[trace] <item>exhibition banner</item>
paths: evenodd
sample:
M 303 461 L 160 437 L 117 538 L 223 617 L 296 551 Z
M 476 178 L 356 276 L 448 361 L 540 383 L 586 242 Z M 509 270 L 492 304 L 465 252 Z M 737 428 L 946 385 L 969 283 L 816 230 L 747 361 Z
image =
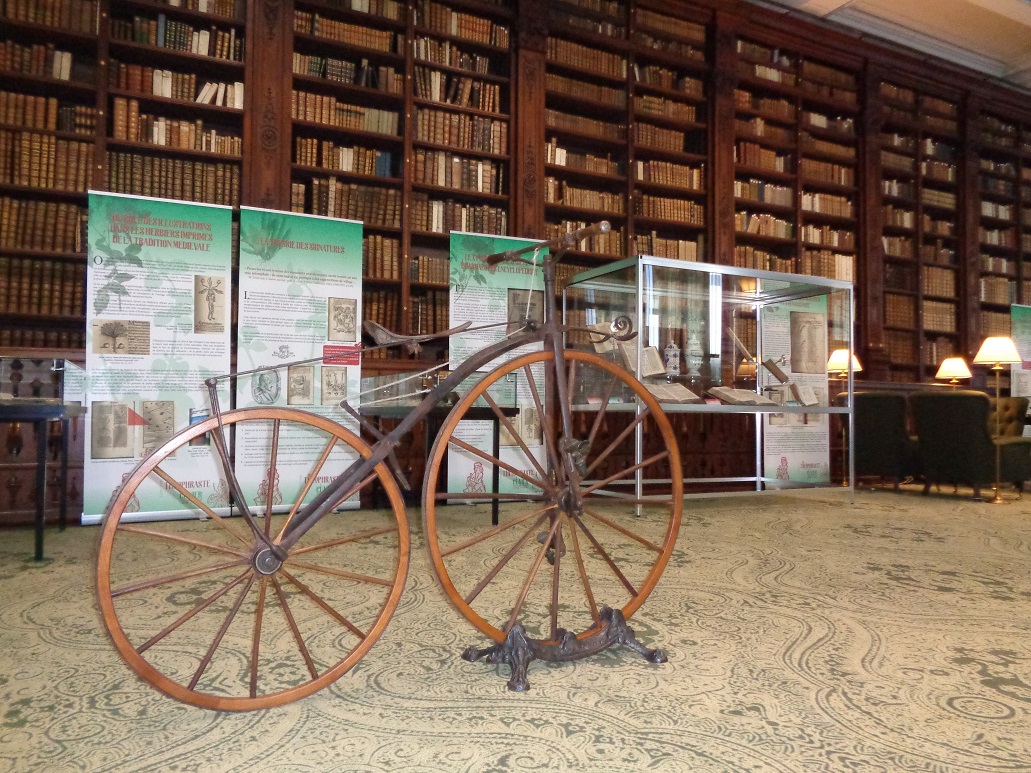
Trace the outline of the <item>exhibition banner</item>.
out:
M 209 414 L 205 378 L 227 373 L 230 366 L 230 285 L 232 254 L 232 210 L 227 207 L 90 191 L 89 196 L 86 343 L 87 401 L 83 523 L 98 523 L 121 483 L 138 463 L 178 431 Z M 201 500 L 216 509 L 228 505 L 228 490 L 213 448 L 200 443 L 180 449 L 162 467 Z M 172 516 L 185 508 L 179 493 L 151 480 L 140 488 L 127 509 L 141 519 Z
M 1014 396 L 1031 396 L 1031 306 L 1023 305 L 1011 305 L 1011 336 L 1022 359 L 1022 364 L 1011 366 L 1011 385 L 1010 394 Z M 1031 437 L 1031 424 L 1026 423 L 1024 429 L 1024 435 Z
M 828 406 L 838 391 L 844 391 L 847 384 L 828 380 L 828 301 L 826 295 L 771 305 L 761 309 L 760 332 L 764 359 L 772 359 L 789 383 L 808 395 L 810 391 L 818 406 Z M 763 428 L 764 478 L 785 482 L 826 483 L 830 481 L 829 414 L 784 412 L 763 414 Z M 766 368 L 759 368 L 760 386 L 783 389 L 787 387 Z M 829 393 L 831 384 L 837 385 L 833 394 Z
M 521 321 L 527 318 L 543 323 L 544 305 L 544 288 L 541 264 L 546 253 L 525 252 L 521 257 L 538 263 L 538 267 L 519 262 L 506 262 L 490 267 L 484 257 L 501 251 L 524 248 L 534 240 L 452 231 L 450 243 L 450 327 L 472 320 L 475 327 L 494 326 L 450 336 L 450 366 L 452 370 L 478 350 L 503 340 L 520 329 Z M 491 395 L 500 406 L 518 408 L 518 414 L 509 418 L 537 459 L 544 464 L 542 427 L 525 375 L 519 374 L 492 386 Z M 463 450 L 450 448 L 448 458 L 448 492 L 477 493 L 492 490 L 493 465 Z M 493 421 L 462 421 L 454 433 L 456 437 L 485 452 L 493 453 Z M 516 468 L 533 472 L 533 465 L 502 426 L 499 458 Z M 499 479 L 501 493 L 537 493 L 536 488 L 502 468 Z M 539 344 L 517 348 L 481 369 L 488 371 L 522 354 L 541 349 Z M 537 387 L 543 389 L 543 368 L 537 365 L 533 374 Z
M 253 371 L 236 379 L 237 407 L 280 406 L 327 417 L 357 432 L 356 424 L 339 405 L 344 398 L 357 409 L 360 378 L 362 223 L 310 215 L 241 207 L 238 300 L 237 370 L 242 373 Z M 269 463 L 272 445 L 271 423 L 248 423 L 237 429 L 236 472 L 248 504 L 288 510 L 307 482 L 305 478 L 325 448 L 325 437 L 296 422 L 281 425 L 275 470 Z M 352 454 L 337 444 L 304 498 L 308 501 L 353 460 Z

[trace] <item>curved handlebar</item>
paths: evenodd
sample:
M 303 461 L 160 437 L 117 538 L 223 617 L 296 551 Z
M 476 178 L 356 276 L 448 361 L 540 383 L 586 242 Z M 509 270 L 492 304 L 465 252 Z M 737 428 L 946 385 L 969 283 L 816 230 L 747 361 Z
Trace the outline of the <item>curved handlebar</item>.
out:
M 542 241 L 517 250 L 508 250 L 486 256 L 485 261 L 489 267 L 509 260 L 517 260 L 519 255 L 529 251 L 544 248 L 572 248 L 584 239 L 609 232 L 612 228 L 608 221 L 603 220 L 572 232 L 567 233 L 553 239 Z

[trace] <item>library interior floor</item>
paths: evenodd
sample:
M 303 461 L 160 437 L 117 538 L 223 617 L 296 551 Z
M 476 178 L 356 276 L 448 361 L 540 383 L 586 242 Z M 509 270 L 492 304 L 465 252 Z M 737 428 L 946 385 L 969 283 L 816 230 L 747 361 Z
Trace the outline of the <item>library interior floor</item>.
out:
M 46 563 L 31 562 L 32 531 L 4 532 L 0 595 L 0 769 L 14 773 L 188 771 L 228 773 L 535 771 L 679 771 L 695 773 L 827 771 L 973 773 L 1031 770 L 1031 498 L 998 506 L 947 495 L 923 497 L 909 485 L 901 492 L 833 489 L 687 500 L 676 552 L 655 592 L 631 622 L 643 642 L 669 650 L 669 663 L 656 666 L 618 648 L 573 664 L 531 664 L 529 693 L 510 693 L 493 666 L 464 662 L 458 654 L 477 638 L 437 589 L 417 532 L 407 589 L 385 635 L 353 670 L 329 688 L 283 708 L 243 714 L 218 713 L 178 704 L 143 684 L 124 666 L 104 634 L 93 597 L 95 530 L 81 527 L 48 534 Z

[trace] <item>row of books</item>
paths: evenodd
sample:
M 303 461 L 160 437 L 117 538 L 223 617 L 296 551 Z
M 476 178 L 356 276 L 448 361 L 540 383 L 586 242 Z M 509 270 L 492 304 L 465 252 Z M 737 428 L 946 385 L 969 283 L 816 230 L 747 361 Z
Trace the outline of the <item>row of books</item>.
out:
M 237 156 L 242 155 L 242 138 L 234 134 L 226 134 L 217 129 L 206 127 L 202 119 L 184 120 L 170 118 L 140 112 L 138 101 L 134 99 L 116 98 L 113 100 L 112 137 L 116 140 L 147 143 L 167 147 L 202 151 Z
M 794 192 L 792 188 L 752 178 L 746 181 L 734 179 L 734 194 L 735 198 L 787 207 L 792 206 L 794 201 Z
M 168 18 L 162 12 L 155 18 L 135 14 L 132 18 L 112 18 L 111 23 L 111 37 L 115 40 L 128 42 L 235 62 L 244 62 L 244 37 L 238 34 L 235 25 L 225 29 L 213 25 L 209 28 L 196 27 L 188 23 Z
M 508 214 L 506 210 L 488 205 L 476 205 L 446 200 L 430 199 L 429 195 L 416 192 L 412 194 L 412 229 L 418 231 L 441 233 L 447 233 L 452 230 L 458 231 L 503 235 L 508 234 Z
M 89 134 L 95 134 L 97 112 L 96 107 L 62 102 L 56 97 L 48 97 L 17 92 L 0 91 L 0 123 L 31 129 Z
M 373 234 L 363 236 L 363 275 L 370 278 L 394 280 L 399 280 L 401 276 L 400 264 L 401 249 L 399 239 Z
M 400 294 L 391 290 L 376 290 L 368 289 L 362 291 L 362 317 L 366 320 L 371 320 L 380 324 L 390 330 L 397 330 L 399 325 L 401 302 Z
M 369 61 L 363 58 L 357 63 L 351 61 L 294 52 L 293 57 L 292 70 L 294 74 L 307 76 L 399 94 L 403 92 L 404 84 L 404 74 L 391 65 L 370 65 Z
M 639 115 L 659 117 L 689 123 L 695 122 L 697 118 L 697 110 L 695 105 L 680 102 L 650 95 L 638 95 L 634 97 L 634 111 Z
M 41 348 L 71 350 L 84 350 L 85 342 L 85 330 L 56 330 L 52 328 L 42 329 L 33 329 L 0 327 L 0 348 Z
M 86 191 L 92 166 L 94 146 L 90 143 L 59 139 L 53 135 L 27 131 L 16 131 L 0 130 L 0 182 L 18 185 L 61 190 Z
M 493 161 L 463 157 L 449 152 L 417 148 L 416 152 L 414 182 L 475 192 L 503 194 L 504 165 Z
M 33 258 L 8 257 L 0 253 L 0 307 L 9 313 L 29 315 L 73 317 L 84 315 L 86 275 L 86 263 L 74 263 Z
M 625 210 L 625 194 L 581 188 L 553 177 L 546 177 L 545 182 L 544 201 L 548 203 L 580 208 L 600 210 L 615 214 L 623 214 Z
M 108 71 L 110 88 L 141 94 L 149 94 L 186 101 L 193 101 L 197 95 L 197 77 L 195 73 L 183 73 L 137 64 L 124 63 L 112 59 Z
M 855 281 L 854 256 L 830 250 L 819 250 L 805 249 L 800 260 L 800 273 L 815 276 L 820 276 L 847 281 Z
M 83 250 L 81 228 L 86 215 L 86 209 L 77 205 L 50 201 L 26 200 L 3 196 L 0 200 L 0 249 L 13 249 L 76 252 Z
M 686 97 L 699 100 L 704 99 L 704 85 L 700 79 L 682 75 L 675 71 L 665 67 L 654 65 L 643 66 L 635 64 L 633 70 L 635 82 L 649 86 L 678 92 Z
M 83 73 L 75 70 L 73 74 L 74 65 L 72 52 L 59 50 L 52 44 L 38 44 L 24 45 L 9 39 L 0 43 L 0 71 L 18 73 L 43 78 L 50 78 L 67 81 L 72 80 L 74 74 L 77 81 L 84 81 Z
M 546 75 L 546 88 L 548 92 L 603 104 L 613 108 L 622 108 L 626 106 L 627 90 L 586 82 L 582 80 L 563 76 L 549 71 Z
M 429 109 L 418 109 L 416 115 L 416 137 L 418 141 L 450 146 L 456 148 L 498 154 L 508 154 L 508 125 L 507 121 L 484 117 Z
M 835 228 L 824 225 L 805 224 L 800 227 L 800 234 L 803 241 L 808 244 L 819 245 L 849 250 L 854 250 L 856 246 L 856 237 L 854 232 Z
M 505 25 L 499 24 L 487 18 L 454 11 L 446 5 L 428 0 L 419 0 L 416 5 L 415 24 L 419 26 L 449 35 L 505 49 L 509 48 L 509 30 Z
M 657 257 L 690 261 L 700 261 L 704 256 L 702 236 L 695 240 L 675 239 L 660 237 L 654 231 L 647 234 L 638 234 L 633 237 L 632 252 L 637 255 L 649 255 Z
M 311 213 L 345 219 L 360 220 L 368 226 L 390 227 L 399 228 L 401 213 L 401 191 L 394 188 L 383 188 L 343 182 L 333 177 L 321 179 L 313 179 L 311 185 Z
M 779 255 L 764 249 L 745 244 L 738 244 L 734 246 L 733 265 L 737 267 L 792 273 L 794 262 L 792 258 Z
M 624 227 L 613 224 L 609 232 L 593 236 L 581 242 L 579 249 L 585 252 L 604 255 L 621 257 L 625 255 L 626 231 Z M 566 234 L 586 227 L 593 224 L 585 221 L 562 220 L 557 222 L 546 222 L 544 227 L 546 239 L 558 238 Z
M 558 139 L 553 137 L 548 142 L 545 147 L 545 163 L 566 167 L 577 170 L 612 175 L 621 175 L 619 162 L 614 160 L 609 156 L 602 157 L 586 153 L 579 153 L 559 146 Z
M 239 18 L 240 0 L 161 0 L 166 4 L 171 7 L 206 13 L 230 19 Z
M 83 33 L 95 33 L 98 22 L 98 0 L 8 0 L 0 5 L 0 17 L 18 22 L 25 22 Z
M 371 49 L 391 53 L 398 53 L 396 33 L 390 30 L 377 29 L 363 24 L 353 24 L 326 17 L 321 14 L 295 10 L 293 28 L 295 33 L 310 35 L 331 40 L 350 46 Z
M 240 169 L 238 163 L 196 161 L 124 152 L 107 152 L 107 191 L 233 206 L 239 203 L 240 189 Z
M 803 131 L 800 135 L 800 145 L 804 151 L 850 160 L 855 160 L 856 156 L 856 148 L 853 146 L 845 145 L 817 138 Z
M 704 188 L 704 178 L 705 172 L 704 165 L 693 166 L 689 165 L 657 160 L 639 160 L 634 161 L 633 167 L 635 180 L 677 187 L 697 192 L 701 192 Z
M 381 177 L 389 177 L 393 175 L 393 152 L 358 146 L 340 146 L 329 140 L 320 140 L 312 138 L 296 137 L 295 142 L 295 163 L 302 165 Z
M 750 119 L 735 118 L 735 129 L 738 136 L 755 138 L 790 145 L 795 143 L 795 135 L 793 131 L 770 123 L 763 118 L 757 116 Z
M 794 227 L 792 223 L 768 213 L 735 212 L 734 219 L 736 232 L 783 238 L 792 238 L 794 231 Z
M 638 122 L 633 125 L 632 139 L 637 144 L 666 151 L 678 153 L 685 151 L 685 135 L 683 131 L 659 127 L 651 124 Z
M 923 299 L 921 311 L 924 330 L 943 332 L 957 332 L 957 307 L 955 303 Z
M 704 25 L 696 23 L 639 7 L 634 8 L 638 29 L 649 29 L 655 32 L 673 36 L 690 41 L 698 45 L 704 45 L 706 38 L 706 30 Z
M 292 92 L 291 115 L 294 120 L 301 120 L 346 129 L 397 136 L 399 132 L 399 117 L 396 111 L 384 110 L 341 102 L 332 96 L 303 92 L 295 90 Z
M 414 46 L 414 56 L 416 60 L 437 64 L 481 74 L 487 74 L 493 72 L 491 58 L 482 54 L 465 52 L 451 41 L 434 39 L 421 36 L 416 38 Z
M 791 154 L 782 154 L 753 142 L 737 141 L 734 148 L 734 162 L 748 167 L 782 173 L 789 173 L 793 171 L 793 160 Z
M 803 191 L 801 195 L 802 211 L 831 215 L 846 218 L 854 217 L 854 203 L 847 197 L 824 193 Z
M 736 89 L 734 93 L 735 109 L 760 114 L 769 118 L 782 121 L 794 121 L 796 117 L 796 108 L 792 103 L 783 99 L 762 96 L 743 89 Z
M 434 102 L 439 102 L 461 107 L 469 107 L 486 112 L 501 113 L 501 88 L 499 84 L 489 83 L 467 76 L 450 75 L 442 71 L 421 67 L 415 67 L 414 92 L 416 98 Z
M 910 296 L 899 295 L 894 293 L 886 292 L 884 296 L 884 321 L 887 326 L 899 328 L 914 328 L 916 324 L 916 314 L 915 299 Z
M 956 296 L 956 273 L 954 269 L 935 266 L 925 266 L 923 274 L 923 288 L 925 294 L 951 298 Z
M 593 47 L 550 36 L 547 41 L 546 56 L 547 62 L 561 65 L 613 78 L 624 79 L 627 75 L 627 61 L 625 57 Z
M 442 255 L 420 255 L 414 255 L 409 264 L 409 279 L 413 282 L 447 285 L 450 281 L 450 257 Z
M 545 109 L 545 126 L 550 129 L 573 132 L 583 135 L 587 135 L 615 142 L 624 142 L 626 137 L 626 124 L 602 121 L 584 116 L 551 109 Z
M 450 325 L 450 300 L 448 291 L 429 290 L 424 294 L 412 298 L 411 316 L 409 329 L 412 334 L 419 335 L 429 334 L 447 330 Z
M 700 226 L 704 225 L 705 217 L 705 209 L 703 205 L 691 200 L 680 199 L 647 195 L 637 195 L 634 200 L 635 215 L 684 224 Z
M 803 158 L 800 163 L 799 170 L 802 177 L 810 180 L 850 187 L 855 187 L 855 168 L 807 158 Z

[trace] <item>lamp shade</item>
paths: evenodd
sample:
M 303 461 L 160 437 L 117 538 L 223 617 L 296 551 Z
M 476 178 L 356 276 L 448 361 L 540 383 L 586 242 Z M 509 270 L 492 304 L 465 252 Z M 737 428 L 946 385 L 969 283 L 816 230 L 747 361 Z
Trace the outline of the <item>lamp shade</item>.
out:
M 838 349 L 833 351 L 828 361 L 827 366 L 828 372 L 838 372 L 843 375 L 846 374 L 849 368 L 849 359 L 850 353 L 848 349 Z M 858 359 L 855 354 L 851 354 L 851 367 L 853 372 L 861 372 L 863 369 Z
M 970 378 L 972 374 L 963 358 L 958 356 L 946 358 L 941 364 L 935 376 L 935 379 L 956 381 L 962 379 Z
M 1012 339 L 1008 336 L 990 336 L 984 341 L 973 360 L 973 364 L 992 365 L 999 365 L 1022 362 L 1021 358 Z

